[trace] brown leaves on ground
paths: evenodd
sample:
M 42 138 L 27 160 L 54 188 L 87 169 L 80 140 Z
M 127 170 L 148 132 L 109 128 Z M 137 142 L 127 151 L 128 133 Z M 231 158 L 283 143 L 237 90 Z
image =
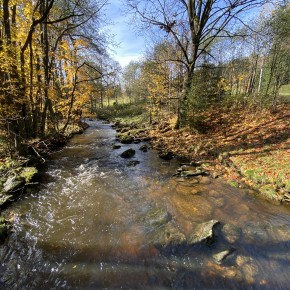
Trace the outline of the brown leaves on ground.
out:
M 274 113 L 273 111 L 257 109 L 247 110 L 241 108 L 234 110 L 223 110 L 213 109 L 204 114 L 203 119 L 208 129 L 205 134 L 201 134 L 194 130 L 187 128 L 181 130 L 167 129 L 173 128 L 174 119 L 170 122 L 162 124 L 149 133 L 154 139 L 153 144 L 157 147 L 163 147 L 179 156 L 185 157 L 192 161 L 202 160 L 208 162 L 211 169 L 223 174 L 229 180 L 242 181 L 257 188 L 267 187 L 267 193 L 280 195 L 279 199 L 281 199 L 283 194 L 290 191 L 290 166 L 290 108 L 289 104 L 283 104 L 278 106 Z M 230 163 L 225 162 L 225 155 Z

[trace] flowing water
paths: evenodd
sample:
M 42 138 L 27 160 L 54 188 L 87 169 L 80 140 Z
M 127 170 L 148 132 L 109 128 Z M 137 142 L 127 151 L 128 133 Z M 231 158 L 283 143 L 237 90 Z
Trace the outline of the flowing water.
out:
M 91 127 L 83 134 L 75 136 L 63 150 L 54 155 L 45 172 L 45 179 L 38 192 L 26 196 L 8 209 L 15 214 L 14 231 L 5 244 L 0 247 L 0 289 L 7 289 L 266 289 L 289 289 L 290 281 L 290 207 L 277 206 L 258 200 L 241 190 L 235 189 L 217 180 L 211 180 L 205 177 L 186 180 L 172 176 L 178 165 L 177 161 L 166 162 L 158 158 L 154 150 L 143 152 L 139 150 L 140 144 L 124 145 L 118 150 L 112 150 L 111 145 L 114 141 L 115 131 L 108 125 L 97 122 L 89 122 Z M 216 240 L 212 245 L 200 244 L 189 246 L 183 243 L 175 245 L 157 245 L 151 237 L 152 232 L 157 233 L 163 226 L 150 221 L 150 213 L 156 209 L 161 209 L 170 215 L 171 221 L 187 238 L 199 223 L 215 219 L 220 221 L 216 236 Z M 127 148 L 136 148 L 136 155 L 132 158 L 141 162 L 135 166 L 128 166 L 129 160 L 120 157 L 120 153 Z M 229 255 L 222 261 L 217 261 L 214 255 L 225 250 L 230 250 Z

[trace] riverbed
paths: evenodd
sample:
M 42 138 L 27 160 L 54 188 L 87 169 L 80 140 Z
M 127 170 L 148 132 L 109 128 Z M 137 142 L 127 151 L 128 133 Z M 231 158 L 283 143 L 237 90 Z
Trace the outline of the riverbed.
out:
M 43 183 L 37 190 L 23 197 L 9 208 L 14 216 L 13 232 L 5 244 L 0 247 L 0 289 L 289 289 L 290 281 L 290 207 L 274 205 L 258 199 L 244 190 L 233 188 L 219 180 L 215 180 L 205 176 L 186 178 L 173 176 L 179 165 L 177 160 L 163 161 L 153 149 L 146 152 L 139 150 L 141 144 L 122 145 L 120 149 L 112 149 L 112 145 L 115 141 L 115 132 L 110 125 L 95 121 L 89 121 L 90 126 L 83 134 L 75 136 L 66 147 L 53 155 L 45 170 Z M 198 243 L 189 245 L 186 241 L 199 224 L 213 220 L 219 221 L 212 243 Z M 160 234 L 170 224 L 184 239 L 173 243 L 160 242 Z M 120 153 L 132 147 L 136 152 L 135 156 L 129 159 L 120 158 Z

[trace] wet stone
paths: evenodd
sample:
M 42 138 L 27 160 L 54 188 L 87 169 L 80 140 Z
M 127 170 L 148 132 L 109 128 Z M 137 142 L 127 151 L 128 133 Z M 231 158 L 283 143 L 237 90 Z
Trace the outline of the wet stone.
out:
M 221 263 L 236 250 L 234 249 L 227 249 L 229 250 L 225 250 L 218 253 L 214 255 L 213 254 L 213 258 L 216 262 L 216 263 L 220 264 Z
M 200 180 L 200 184 L 202 184 L 206 185 L 210 184 L 212 180 L 211 179 L 211 178 L 206 176 L 202 176 Z
M 129 148 L 131 149 L 128 149 L 121 153 L 123 154 L 119 155 L 123 158 L 130 158 L 134 156 L 136 152 L 134 151 L 136 150 Z
M 203 170 L 195 170 L 193 171 L 182 171 L 181 174 L 182 177 L 193 177 L 203 175 L 204 175 L 207 173 Z
M 189 240 L 189 244 L 193 244 L 200 243 L 204 242 L 209 245 L 213 243 L 214 237 L 214 227 L 219 224 L 219 221 L 215 220 L 210 220 L 210 221 L 199 224 L 195 229 Z
M 112 147 L 112 149 L 116 150 L 121 148 L 121 145 L 113 144 Z

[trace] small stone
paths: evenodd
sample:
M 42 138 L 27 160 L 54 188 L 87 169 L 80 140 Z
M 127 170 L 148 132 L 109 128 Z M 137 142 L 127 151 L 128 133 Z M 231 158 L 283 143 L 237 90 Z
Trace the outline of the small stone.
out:
M 213 254 L 213 259 L 219 264 L 223 261 L 236 250 L 234 249 L 228 249 L 230 250 L 225 250 L 214 255 Z
M 169 222 L 172 218 L 172 216 L 165 210 L 161 208 L 153 208 L 148 212 L 144 218 L 145 225 L 146 224 L 152 226 L 156 226 L 158 227 Z
M 130 158 L 134 156 L 136 152 L 135 151 L 135 150 L 130 148 L 130 149 L 124 151 L 120 156 L 123 158 Z
M 206 185 L 211 183 L 211 179 L 209 177 L 205 176 L 203 176 L 200 180 L 200 184 L 202 184 Z
M 120 149 L 121 147 L 121 145 L 113 144 L 112 147 L 112 149 L 117 150 L 115 149 Z
M 134 137 L 130 136 L 127 134 L 120 134 L 118 138 L 119 138 L 120 143 L 125 144 L 129 144 L 133 143 L 134 139 Z
M 141 143 L 141 139 L 137 138 L 138 139 L 135 139 L 133 143 L 136 144 L 137 144 Z
M 129 161 L 127 165 L 130 167 L 134 167 L 139 164 L 140 164 L 140 161 L 136 160 L 131 160 L 133 161 Z

